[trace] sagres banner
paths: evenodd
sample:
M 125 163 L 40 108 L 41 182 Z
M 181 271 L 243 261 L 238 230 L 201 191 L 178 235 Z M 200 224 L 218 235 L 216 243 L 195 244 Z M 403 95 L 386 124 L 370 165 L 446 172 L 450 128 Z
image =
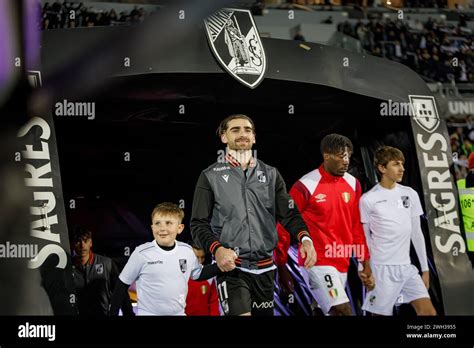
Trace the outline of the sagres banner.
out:
M 71 259 L 63 193 L 62 188 L 56 139 L 52 112 L 42 115 L 33 115 L 19 130 L 17 134 L 20 147 L 16 154 L 25 168 L 24 177 L 26 186 L 31 194 L 32 202 L 30 209 L 30 235 L 32 243 L 38 246 L 38 253 L 28 261 L 28 268 L 32 269 L 31 274 L 38 270 L 41 275 L 41 285 L 48 295 L 54 314 L 59 315 L 77 314 L 76 305 L 76 298 L 72 274 Z M 28 72 L 30 83 L 35 87 L 39 87 L 41 83 L 40 72 Z M 31 296 L 40 299 L 40 295 L 32 292 Z
M 460 226 L 461 222 L 458 207 L 458 196 L 453 178 L 449 169 L 452 162 L 452 156 L 448 138 L 446 125 L 444 120 L 440 120 L 434 97 L 428 96 L 410 95 L 409 97 L 414 116 L 411 120 L 424 195 L 425 211 L 427 217 L 432 251 L 441 287 L 445 315 L 474 315 L 474 303 L 472 295 L 474 291 L 474 273 L 466 251 L 466 246 Z
M 246 10 L 225 8 L 220 10 L 204 20 L 207 36 L 212 52 L 224 69 L 240 82 L 246 86 L 254 89 L 263 80 L 267 64 L 265 53 L 257 28 L 250 11 Z

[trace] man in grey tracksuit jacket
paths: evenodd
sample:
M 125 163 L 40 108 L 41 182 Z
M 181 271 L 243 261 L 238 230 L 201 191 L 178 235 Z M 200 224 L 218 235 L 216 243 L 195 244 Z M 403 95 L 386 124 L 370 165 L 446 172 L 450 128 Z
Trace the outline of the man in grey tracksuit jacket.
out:
M 279 242 L 275 222 L 279 220 L 289 233 L 301 242 L 303 255 L 306 259 L 305 267 L 311 267 L 316 262 L 316 254 L 306 226 L 296 206 L 287 192 L 285 183 L 278 170 L 253 157 L 251 149 L 255 141 L 255 128 L 252 120 L 247 116 L 239 114 L 227 117 L 220 125 L 218 133 L 223 143 L 227 144 L 226 157 L 203 170 L 197 182 L 194 196 L 191 221 L 191 233 L 196 243 L 213 254 L 220 269 L 225 272 L 217 278 L 219 299 L 225 315 L 273 315 L 273 282 L 274 276 L 273 251 Z M 237 268 L 230 272 L 234 263 Z

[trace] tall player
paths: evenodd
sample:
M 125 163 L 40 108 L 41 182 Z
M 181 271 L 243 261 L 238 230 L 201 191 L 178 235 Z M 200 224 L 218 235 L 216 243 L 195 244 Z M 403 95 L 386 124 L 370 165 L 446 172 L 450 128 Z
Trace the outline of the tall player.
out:
M 381 177 L 380 182 L 369 191 L 362 196 L 360 203 L 361 219 L 366 235 L 371 254 L 371 263 L 374 277 L 378 286 L 367 294 L 363 309 L 377 315 L 393 315 L 393 306 L 397 303 L 410 303 L 419 315 L 437 315 L 428 294 L 429 282 L 429 272 L 424 238 L 420 227 L 420 216 L 423 212 L 417 192 L 411 188 L 399 184 L 403 178 L 405 161 L 403 154 L 399 149 L 385 145 L 377 150 L 374 157 L 374 164 Z M 412 241 L 420 263 L 422 272 L 421 277 L 416 267 L 410 263 L 410 240 Z
M 306 226 L 297 208 L 290 205 L 290 199 L 283 179 L 278 170 L 253 157 L 252 152 L 256 134 L 253 120 L 245 115 L 237 114 L 229 116 L 222 121 L 218 129 L 218 135 L 223 144 L 227 145 L 227 154 L 224 161 L 218 161 L 202 171 L 196 186 L 192 208 L 191 229 L 193 239 L 205 250 L 214 254 L 218 267 L 225 272 L 216 277 L 220 303 L 225 315 L 273 315 L 274 303 L 274 265 L 272 255 L 277 243 L 276 220 L 280 221 L 294 237 L 302 242 L 302 253 L 306 256 L 305 267 L 311 267 L 316 260 L 316 254 Z M 233 265 L 237 266 L 235 270 L 229 269 Z
M 315 298 L 325 315 L 352 315 L 352 310 L 345 289 L 350 258 L 355 253 L 361 263 L 359 275 L 365 286 L 371 289 L 374 285 L 369 262 L 369 254 L 362 226 L 360 222 L 359 201 L 361 194 L 361 186 L 357 179 L 347 172 L 353 149 L 352 143 L 347 137 L 337 134 L 329 134 L 321 140 L 321 152 L 323 156 L 323 163 L 316 169 L 307 174 L 294 184 L 289 193 L 298 207 L 308 228 L 318 256 L 316 264 L 308 270 L 309 284 Z M 275 255 L 280 283 L 288 293 L 288 288 L 291 284 L 289 273 L 286 267 L 287 255 L 290 243 L 289 236 L 282 225 L 278 225 L 279 242 Z

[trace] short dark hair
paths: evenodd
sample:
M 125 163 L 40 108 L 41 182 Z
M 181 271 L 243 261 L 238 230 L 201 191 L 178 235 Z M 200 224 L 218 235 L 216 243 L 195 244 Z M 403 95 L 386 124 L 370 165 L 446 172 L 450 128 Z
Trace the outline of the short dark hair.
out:
M 227 117 L 223 120 L 221 122 L 216 132 L 218 137 L 220 138 L 222 134 L 224 134 L 228 128 L 228 124 L 231 120 L 238 119 L 244 119 L 250 122 L 252 126 L 253 132 L 255 134 L 256 134 L 256 130 L 255 125 L 253 121 L 249 116 L 242 114 L 234 114 Z
M 378 173 L 381 174 L 378 168 L 379 165 L 384 166 L 386 166 L 391 160 L 396 161 L 401 160 L 404 164 L 405 160 L 404 156 L 402 152 L 402 151 L 397 148 L 389 146 L 382 146 L 375 151 L 374 158 L 374 165 Z
M 92 238 L 92 232 L 87 227 L 79 225 L 77 225 L 73 227 L 72 236 L 72 240 L 74 243 L 82 239 L 87 239 Z
M 329 134 L 324 137 L 321 141 L 320 148 L 321 154 L 327 153 L 330 154 L 338 154 L 345 151 L 345 148 L 347 148 L 351 154 L 353 151 L 353 145 L 350 139 L 342 135 L 333 133 L 334 134 Z

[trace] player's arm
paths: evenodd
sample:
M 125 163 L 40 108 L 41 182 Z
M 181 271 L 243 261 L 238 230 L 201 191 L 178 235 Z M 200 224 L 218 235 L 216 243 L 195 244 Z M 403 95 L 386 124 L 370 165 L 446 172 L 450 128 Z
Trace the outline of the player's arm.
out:
M 224 248 L 212 231 L 210 223 L 214 207 L 215 199 L 212 189 L 206 175 L 202 172 L 197 182 L 193 200 L 191 219 L 190 224 L 192 238 L 199 246 L 215 255 L 218 266 L 222 271 L 231 271 L 235 265 L 234 262 L 237 256 L 233 250 L 226 248 Z
M 119 276 L 117 281 L 112 295 L 109 313 L 110 316 L 116 316 L 119 314 L 119 310 L 125 299 L 128 295 L 128 289 L 131 284 L 138 278 L 144 263 L 144 261 L 137 251 L 138 250 L 134 250 L 127 263 Z
M 361 217 L 360 204 L 362 191 L 361 186 L 358 180 L 356 180 L 356 200 L 354 206 L 354 210 L 352 218 L 352 222 L 353 242 L 354 245 L 361 245 L 363 250 L 362 255 L 357 255 L 358 259 L 363 264 L 364 268 L 370 268 L 369 260 L 370 258 L 370 254 L 369 249 L 367 244 L 366 235 L 361 221 Z M 364 219 L 364 222 L 367 223 L 369 219 Z
M 275 197 L 276 216 L 285 230 L 302 244 L 301 253 L 301 257 L 306 258 L 304 267 L 308 268 L 314 265 L 316 261 L 316 253 L 314 249 L 313 243 L 309 234 L 308 229 L 293 198 L 287 193 L 285 182 L 277 169 L 276 172 Z M 279 251 L 287 254 L 289 244 L 285 250 Z
M 128 295 L 128 285 L 127 287 L 127 291 L 126 296 L 123 297 L 123 301 L 121 303 L 121 308 L 124 316 L 132 316 L 134 315 L 133 308 L 131 303 L 130 298 Z M 111 259 L 111 277 L 110 281 L 111 285 L 111 289 L 115 290 L 116 286 L 119 281 L 119 271 L 117 266 L 113 259 L 112 261 Z
M 369 260 L 370 256 L 369 251 L 371 246 L 370 243 L 371 239 L 370 224 L 370 208 L 368 200 L 366 196 L 361 198 L 361 187 L 358 181 L 356 183 L 356 202 L 353 223 L 353 232 L 354 244 L 363 245 L 362 252 L 363 250 L 363 255 L 357 255 L 360 263 L 359 266 L 359 276 L 363 284 L 368 290 L 372 290 L 375 286 L 375 280 L 372 274 Z M 360 250 L 358 247 L 356 250 Z
M 419 260 L 422 272 L 422 278 L 424 283 L 427 288 L 429 288 L 429 269 L 428 265 L 426 248 L 425 239 L 421 227 L 420 215 L 423 213 L 419 199 L 418 195 L 415 191 L 414 196 L 414 209 L 411 219 L 412 232 L 411 236 L 411 240 Z
M 216 262 L 212 264 L 202 266 L 201 264 L 193 273 L 192 271 L 191 279 L 195 280 L 196 281 L 201 281 L 210 279 L 222 273 L 223 273 L 219 268 Z

